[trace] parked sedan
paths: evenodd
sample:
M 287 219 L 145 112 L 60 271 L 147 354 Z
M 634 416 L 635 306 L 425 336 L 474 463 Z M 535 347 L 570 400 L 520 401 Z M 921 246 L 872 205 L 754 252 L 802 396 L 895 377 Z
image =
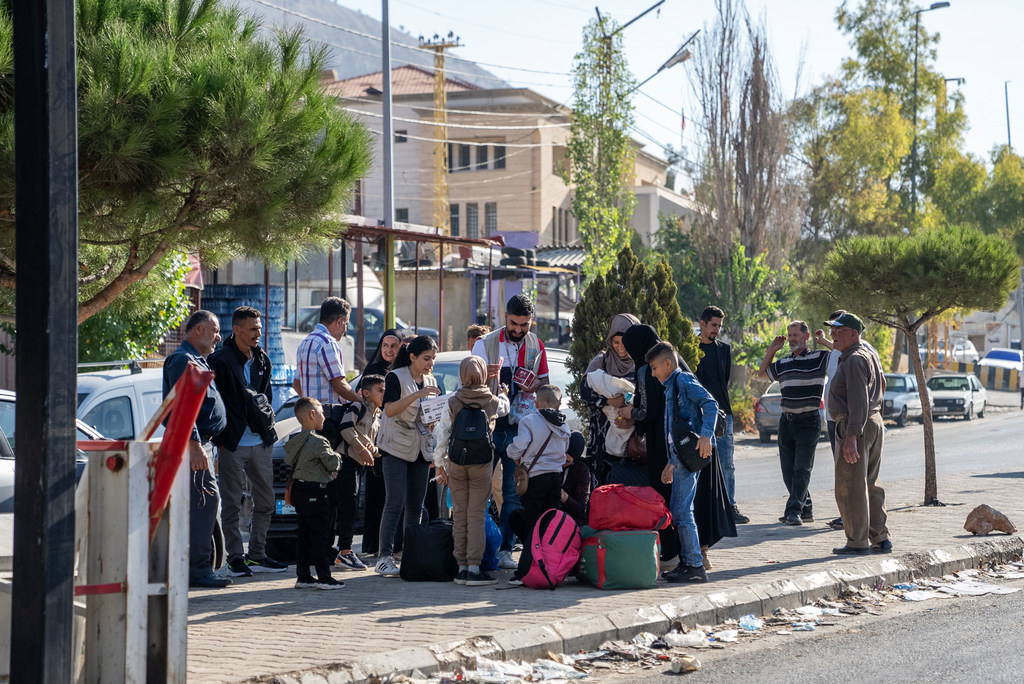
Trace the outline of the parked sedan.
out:
M 987 394 L 977 377 L 972 374 L 944 374 L 934 376 L 928 380 L 927 385 L 931 396 L 932 412 L 935 417 L 950 416 L 958 416 L 970 421 L 976 413 L 979 418 L 984 418 L 987 402 Z
M 900 427 L 904 427 L 910 417 L 923 421 L 923 413 L 917 380 L 913 374 L 903 374 L 892 373 L 885 374 L 886 384 L 886 391 L 883 398 L 883 419 L 892 420 Z
M 979 362 L 979 366 L 988 366 L 1016 370 L 1019 372 L 1024 372 L 1024 352 L 1018 349 L 994 348 L 987 352 L 986 356 Z
M 760 443 L 767 443 L 771 441 L 772 435 L 777 435 L 779 430 L 779 423 L 782 411 L 781 406 L 782 398 L 780 384 L 776 381 L 771 384 L 764 393 L 755 403 L 755 422 L 758 432 Z M 821 419 L 822 435 L 826 429 L 826 420 L 824 410 L 824 400 L 819 407 L 819 415 Z

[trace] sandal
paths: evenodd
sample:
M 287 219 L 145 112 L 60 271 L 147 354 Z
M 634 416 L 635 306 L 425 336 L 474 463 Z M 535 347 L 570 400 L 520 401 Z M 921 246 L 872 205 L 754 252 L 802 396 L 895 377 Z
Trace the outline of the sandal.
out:
M 839 531 L 844 530 L 843 522 L 841 517 L 828 521 L 827 526 L 834 530 Z

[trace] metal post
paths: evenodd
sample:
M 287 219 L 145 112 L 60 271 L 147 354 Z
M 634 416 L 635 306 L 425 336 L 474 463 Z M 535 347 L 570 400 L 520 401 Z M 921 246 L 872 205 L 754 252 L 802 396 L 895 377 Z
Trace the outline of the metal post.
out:
M 420 244 L 417 242 L 415 245 L 416 254 L 415 263 L 414 298 L 414 307 L 413 318 L 414 328 L 417 334 L 419 334 L 418 321 L 418 307 L 419 273 L 420 260 L 419 255 Z
M 444 326 L 444 289 L 443 285 L 444 281 L 444 270 L 442 261 L 439 259 L 439 268 L 438 272 L 439 278 L 439 316 L 438 339 L 438 347 L 439 351 L 444 351 L 444 341 L 445 337 Z M 444 243 L 442 240 L 439 244 L 440 253 L 444 254 Z
M 264 273 L 264 301 L 264 326 L 266 326 L 264 333 L 265 335 L 269 335 L 269 324 L 270 319 L 269 314 L 270 292 L 270 274 L 269 267 L 265 262 Z M 266 344 L 266 338 L 264 338 L 264 344 Z
M 298 326 L 299 304 L 299 290 L 298 267 L 297 258 L 294 262 L 294 305 L 296 321 L 295 322 L 296 332 Z
M 330 247 L 327 251 L 328 279 L 328 296 L 333 296 L 334 292 L 333 291 L 333 247 Z
M 345 240 L 341 240 L 340 253 L 340 296 L 344 299 L 348 300 L 347 285 L 348 270 L 346 267 L 346 263 L 348 254 L 347 243 Z
M 557 272 L 555 275 L 555 313 L 556 329 L 557 333 L 556 337 L 557 341 L 557 346 L 561 346 L 562 342 L 562 335 L 560 315 L 560 295 L 561 275 Z
M 1012 144 L 1010 126 L 1010 119 L 1008 101 L 1008 86 L 1009 80 L 1004 81 L 1004 96 L 1006 116 L 1007 132 L 1007 145 L 1012 151 Z
M 393 128 L 390 31 L 389 14 L 389 0 L 382 0 L 382 81 L 383 131 L 382 139 L 383 151 L 382 155 L 383 187 L 383 216 L 384 226 L 389 229 L 394 227 L 393 169 Z M 391 328 L 395 326 L 394 277 L 394 238 L 387 236 L 387 262 L 386 270 L 388 285 L 388 294 L 385 311 L 386 327 Z
M 493 328 L 492 298 L 493 290 L 493 250 L 494 246 L 492 242 L 489 246 L 488 282 L 487 291 L 487 318 L 488 326 Z
M 13 3 L 13 58 L 18 77 L 14 82 L 16 245 L 17 406 L 16 429 L 18 437 L 15 476 L 13 588 L 11 610 L 11 682 L 66 682 L 72 679 L 73 648 L 72 644 L 74 537 L 76 367 L 77 353 L 77 103 L 75 50 L 75 5 L 71 0 L 40 0 Z
M 911 178 L 912 188 L 912 201 L 911 206 L 912 212 L 912 216 L 916 216 L 917 200 L 917 141 L 918 137 L 917 108 L 918 74 L 918 39 L 920 14 L 921 10 L 917 10 L 915 14 L 914 47 L 914 69 L 913 92 L 913 127 L 912 160 Z
M 361 237 L 355 244 L 357 305 L 356 312 L 356 342 L 355 357 L 357 366 L 364 367 L 367 361 L 365 357 L 365 326 L 363 286 L 364 278 L 363 241 Z

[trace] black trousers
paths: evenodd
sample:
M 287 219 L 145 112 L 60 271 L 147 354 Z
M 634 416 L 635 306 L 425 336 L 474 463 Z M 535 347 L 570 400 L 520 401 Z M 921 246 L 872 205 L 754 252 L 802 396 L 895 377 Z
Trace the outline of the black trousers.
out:
M 311 565 L 315 566 L 318 578 L 324 580 L 330 577 L 330 567 L 333 561 L 334 552 L 331 547 L 331 510 L 327 488 L 319 484 L 295 481 L 292 490 L 292 498 L 298 519 L 298 526 L 296 544 L 296 574 L 299 579 L 310 579 L 309 569 Z
M 514 510 L 510 515 L 510 526 L 523 543 L 523 550 L 520 555 L 515 577 L 521 578 L 528 572 L 532 562 L 532 535 L 534 527 L 544 512 L 552 508 L 560 508 L 562 480 L 562 472 L 557 473 L 545 473 L 530 477 L 528 490 L 520 497 L 523 508 L 520 515 Z
M 809 516 L 813 514 L 812 500 L 808 490 L 821 426 L 819 413 L 815 411 L 793 414 L 784 412 L 780 417 L 778 440 L 782 477 L 789 493 L 784 515 Z
M 352 548 L 354 526 L 358 508 L 359 483 L 364 467 L 351 458 L 346 457 L 342 459 L 342 464 L 338 477 L 328 484 L 327 489 L 330 501 L 333 526 L 331 536 L 332 542 L 337 536 L 337 549 L 342 550 Z

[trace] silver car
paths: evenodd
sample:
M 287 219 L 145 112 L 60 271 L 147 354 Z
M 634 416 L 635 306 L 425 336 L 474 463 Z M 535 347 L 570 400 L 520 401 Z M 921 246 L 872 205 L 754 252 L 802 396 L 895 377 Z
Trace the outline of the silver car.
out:
M 885 375 L 886 383 L 886 391 L 883 397 L 883 419 L 895 421 L 898 427 L 903 427 L 907 424 L 908 418 L 913 418 L 923 422 L 923 412 L 917 380 L 914 374 L 890 373 Z
M 779 424 L 782 411 L 781 406 L 782 395 L 779 382 L 775 381 L 771 384 L 760 398 L 755 403 L 755 421 L 760 443 L 769 443 L 773 435 L 777 435 L 779 430 Z M 819 407 L 819 414 L 821 421 L 822 434 L 825 434 L 826 422 L 824 411 L 824 400 Z

